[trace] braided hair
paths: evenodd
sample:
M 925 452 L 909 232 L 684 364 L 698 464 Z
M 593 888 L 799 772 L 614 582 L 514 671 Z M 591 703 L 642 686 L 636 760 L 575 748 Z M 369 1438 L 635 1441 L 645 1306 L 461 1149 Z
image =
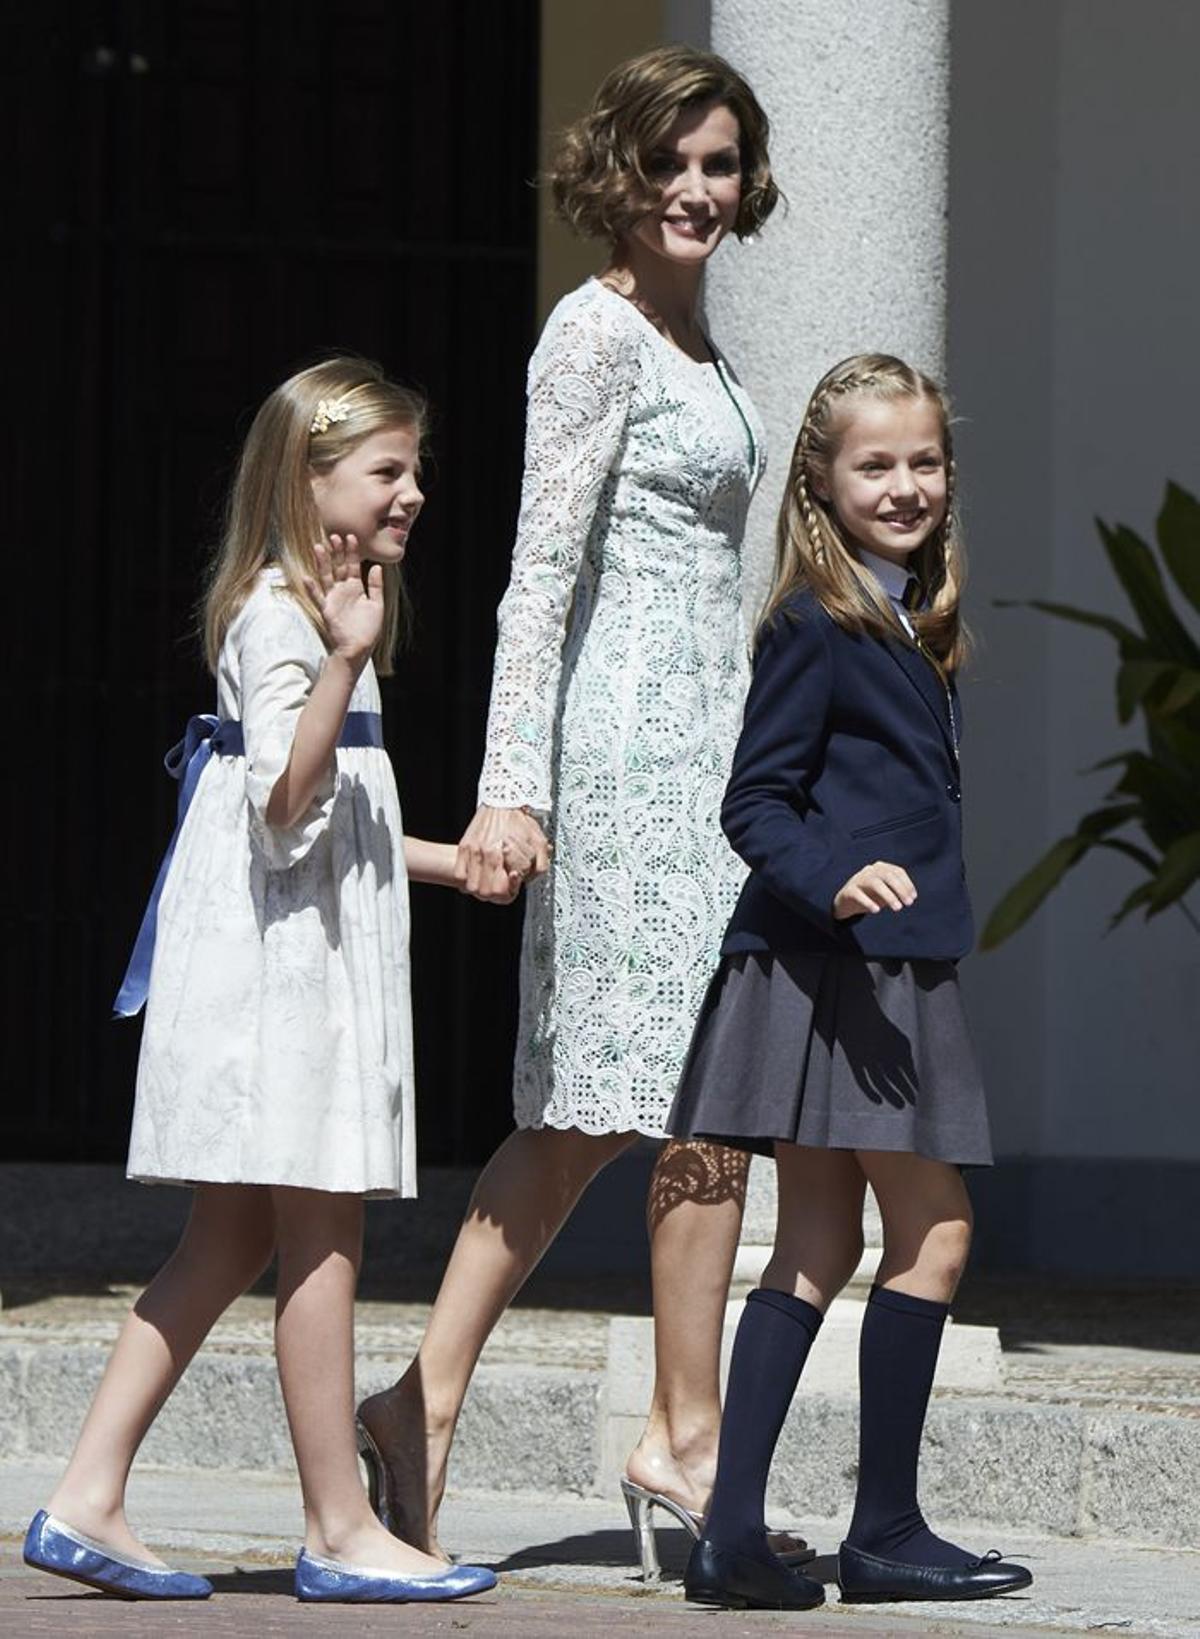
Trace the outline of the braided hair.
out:
M 807 586 L 834 620 L 846 629 L 889 637 L 904 636 L 888 598 L 858 558 L 827 493 L 829 473 L 845 427 L 845 413 L 855 396 L 865 394 L 886 400 L 907 397 L 930 400 L 939 410 L 947 489 L 944 517 L 909 560 L 919 586 L 919 606 L 910 617 L 926 653 L 945 671 L 954 671 L 965 659 L 968 638 L 958 613 L 964 573 L 961 533 L 955 509 L 956 473 L 949 402 L 943 390 L 928 376 L 892 356 L 866 352 L 841 361 L 822 378 L 812 394 L 796 440 L 777 527 L 774 579 L 761 622 L 766 624 L 794 591 Z

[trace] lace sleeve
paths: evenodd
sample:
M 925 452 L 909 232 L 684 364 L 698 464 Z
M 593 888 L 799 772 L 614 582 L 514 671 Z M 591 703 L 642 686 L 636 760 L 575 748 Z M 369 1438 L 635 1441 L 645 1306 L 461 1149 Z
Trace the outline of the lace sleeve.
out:
M 551 752 L 566 616 L 601 489 L 621 446 L 636 366 L 636 343 L 630 326 L 611 296 L 586 292 L 552 314 L 530 364 L 524 477 L 510 582 L 498 610 L 498 634 L 479 801 L 490 806 L 528 806 L 545 812 L 551 808 Z

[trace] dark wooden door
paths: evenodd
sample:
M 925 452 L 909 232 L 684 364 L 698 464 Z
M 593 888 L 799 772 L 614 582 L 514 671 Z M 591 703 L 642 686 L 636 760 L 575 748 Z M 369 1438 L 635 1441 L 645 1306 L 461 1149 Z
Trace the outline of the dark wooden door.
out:
M 473 808 L 498 598 L 505 580 L 520 477 L 524 371 L 534 312 L 538 6 L 532 0 L 412 2 L 400 0 L 119 0 L 50 4 L 11 8 L 3 73 L 10 170 L 20 189 L 0 218 L 11 331 L 4 442 L 16 463 L 9 479 L 3 925 L 6 1088 L 0 1139 L 7 1158 L 120 1158 L 127 1134 L 139 1026 L 107 1022 L 108 1007 L 172 820 L 175 791 L 160 762 L 189 713 L 212 705 L 193 630 L 193 610 L 238 438 L 261 396 L 290 371 L 325 351 L 349 349 L 380 359 L 392 375 L 425 388 L 434 406 L 432 486 L 411 556 L 417 639 L 385 693 L 385 720 L 409 830 L 455 837 Z M 507 1128 L 519 911 L 490 911 L 438 890 L 414 889 L 414 986 L 423 1160 L 479 1159 Z

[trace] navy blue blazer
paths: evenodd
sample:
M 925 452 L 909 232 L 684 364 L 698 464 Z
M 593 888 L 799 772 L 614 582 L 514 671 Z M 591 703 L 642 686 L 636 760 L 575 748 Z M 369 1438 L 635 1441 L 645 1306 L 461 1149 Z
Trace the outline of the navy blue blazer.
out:
M 959 774 L 945 688 L 931 665 L 910 643 L 848 632 L 837 625 L 806 589 L 788 599 L 761 634 L 741 733 L 720 817 L 726 836 L 751 869 L 723 941 L 722 954 L 750 951 L 843 951 L 875 958 L 960 958 L 973 944 L 973 923 L 962 860 Z M 917 890 L 917 902 L 899 913 L 886 910 L 836 922 L 831 914 L 834 895 L 859 868 L 880 859 L 905 867 Z

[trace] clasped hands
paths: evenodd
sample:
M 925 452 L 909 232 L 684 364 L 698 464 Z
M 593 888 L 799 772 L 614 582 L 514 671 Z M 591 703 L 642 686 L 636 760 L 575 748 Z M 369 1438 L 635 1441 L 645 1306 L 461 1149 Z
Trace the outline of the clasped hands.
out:
M 525 809 L 484 806 L 480 805 L 458 845 L 454 876 L 461 891 L 486 903 L 507 904 L 514 900 L 525 884 L 549 869 L 551 848 L 539 823 Z

